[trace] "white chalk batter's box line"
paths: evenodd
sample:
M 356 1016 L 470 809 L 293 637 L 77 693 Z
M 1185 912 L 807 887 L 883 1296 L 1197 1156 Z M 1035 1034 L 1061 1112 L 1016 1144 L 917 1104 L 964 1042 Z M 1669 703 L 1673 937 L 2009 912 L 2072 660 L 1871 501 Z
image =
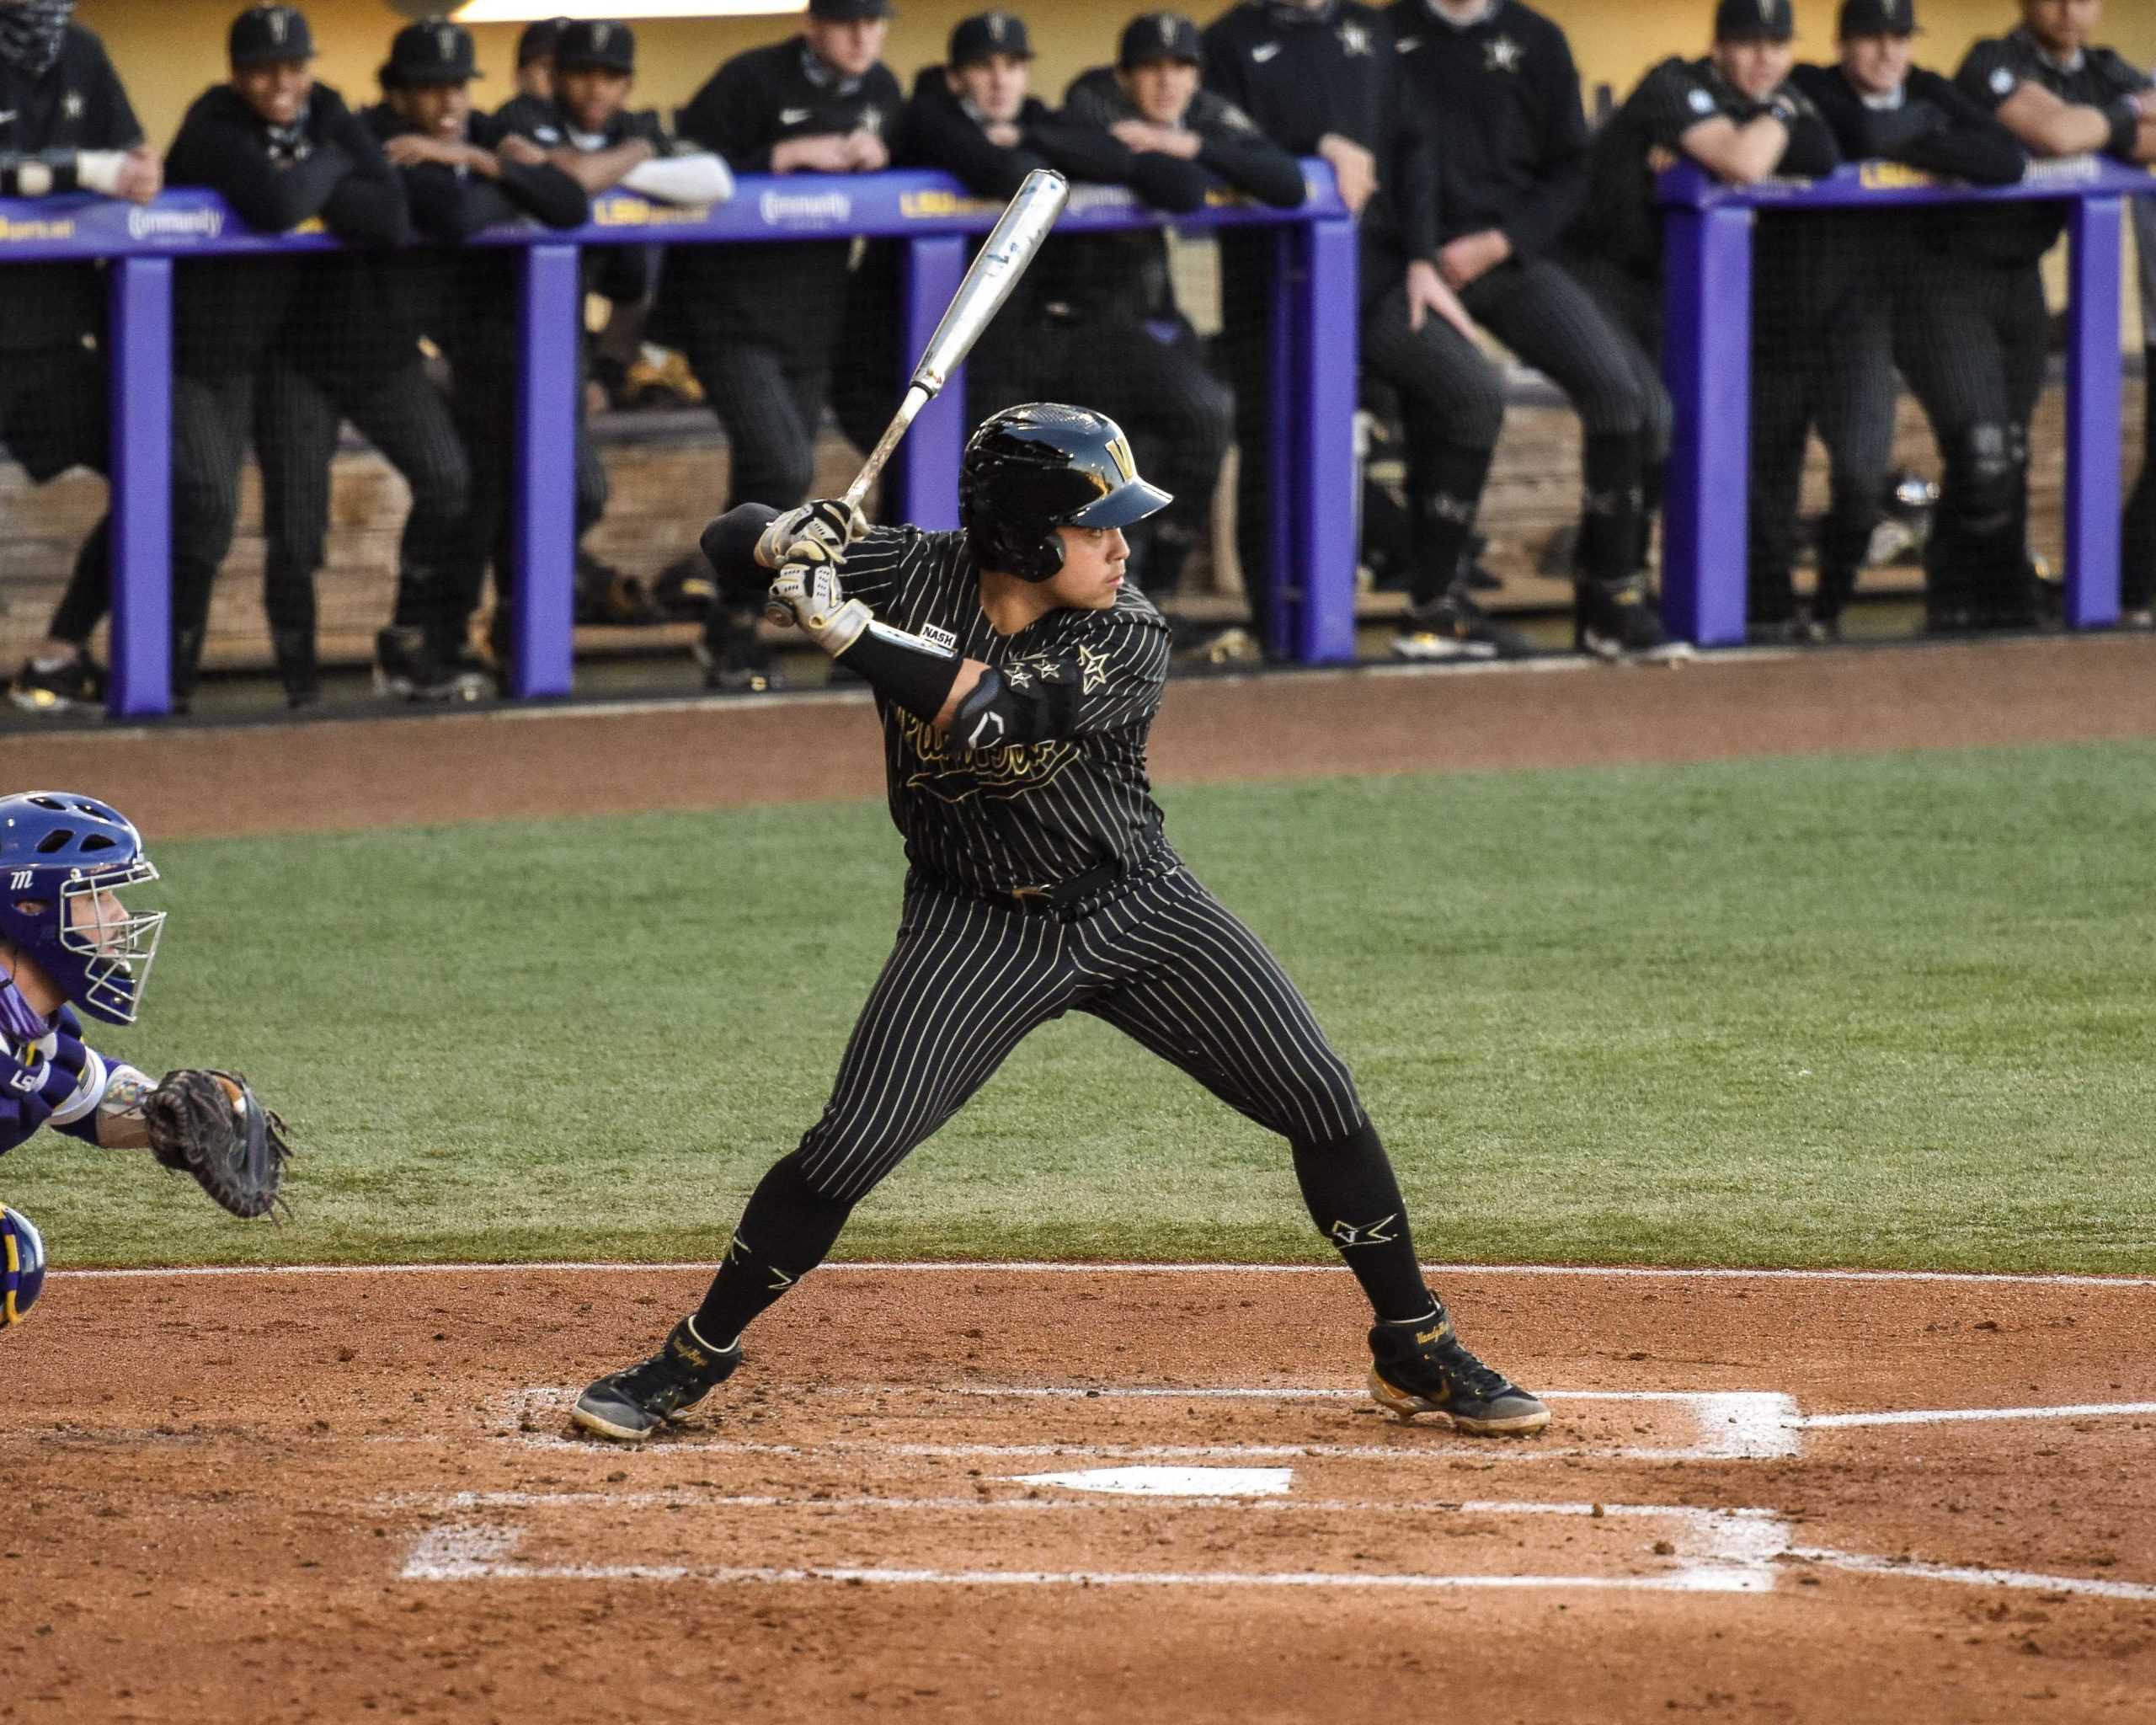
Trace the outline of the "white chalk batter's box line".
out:
M 1553 1445 L 1535 1441 L 1475 1439 L 1477 1460 L 1523 1461 L 1578 1458 L 1662 1461 L 1774 1459 L 1799 1454 L 1801 1418 L 1792 1397 L 1776 1391 L 1542 1391 L 1546 1400 L 1563 1403 L 1672 1404 L 1689 1413 L 1695 1435 L 1678 1446 Z M 1271 1445 L 910 1444 L 840 1439 L 813 1445 L 673 1437 L 664 1445 L 668 1454 L 689 1451 L 782 1454 L 867 1451 L 905 1457 L 995 1458 L 1065 1455 L 1151 1459 L 1294 1458 L 1417 1459 L 1416 1453 L 1396 1445 L 1302 1443 Z M 1181 1389 L 1167 1386 L 1088 1388 L 1081 1386 L 890 1386 L 819 1388 L 833 1402 L 881 1396 L 919 1397 L 942 1394 L 1006 1400 L 1147 1398 L 1362 1401 L 1366 1391 L 1327 1387 Z M 567 1435 L 568 1410 L 581 1386 L 555 1386 L 520 1390 L 494 1405 L 495 1434 L 528 1446 L 588 1450 L 606 1446 L 599 1440 Z M 1463 1451 L 1435 1424 L 1422 1429 L 1440 1443 L 1426 1457 L 1434 1461 L 1458 1460 Z M 564 1430 L 531 1429 L 551 1423 Z
M 794 1567 L 540 1563 L 518 1561 L 526 1530 L 495 1522 L 430 1527 L 414 1541 L 399 1578 L 423 1583 L 579 1581 L 778 1584 L 821 1583 L 1006 1587 L 1285 1589 L 1433 1590 L 1551 1589 L 1699 1593 L 1760 1593 L 1773 1589 L 1777 1555 L 1789 1549 L 1789 1525 L 1765 1510 L 1706 1510 L 1695 1507 L 1472 1500 L 1388 1506 L 1432 1514 L 1641 1519 L 1668 1529 L 1666 1566 L 1655 1573 L 1594 1575 L 1330 1572 L 963 1569 L 841 1565 Z M 552 1503 L 616 1504 L 625 1500 L 600 1493 L 568 1493 L 554 1500 L 521 1493 L 467 1493 L 478 1508 L 504 1497 L 527 1509 Z M 830 1498 L 702 1498 L 712 1507 L 829 1509 Z M 982 1509 L 970 1499 L 863 1499 L 863 1504 L 890 1510 Z M 1202 1507 L 1251 1507 L 1240 1499 L 1205 1497 L 1177 1501 Z M 1335 1514 L 1364 1514 L 1367 1506 L 1343 1503 L 1310 1507 Z

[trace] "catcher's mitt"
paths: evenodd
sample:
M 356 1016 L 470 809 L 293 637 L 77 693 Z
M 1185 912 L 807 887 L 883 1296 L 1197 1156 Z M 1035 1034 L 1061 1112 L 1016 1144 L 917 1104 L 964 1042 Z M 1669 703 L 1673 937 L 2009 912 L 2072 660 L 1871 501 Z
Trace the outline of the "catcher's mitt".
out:
M 236 1215 L 250 1219 L 270 1214 L 277 1205 L 282 1167 L 291 1153 L 280 1117 L 258 1101 L 243 1076 L 214 1070 L 184 1069 L 169 1072 L 142 1103 L 152 1154 L 166 1168 L 190 1174 L 215 1201 Z

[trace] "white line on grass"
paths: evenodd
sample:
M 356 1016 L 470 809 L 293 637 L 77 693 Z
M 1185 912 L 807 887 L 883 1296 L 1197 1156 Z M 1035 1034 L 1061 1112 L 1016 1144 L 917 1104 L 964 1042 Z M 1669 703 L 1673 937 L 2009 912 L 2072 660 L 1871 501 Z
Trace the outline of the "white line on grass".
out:
M 1422 1272 L 1430 1276 L 1538 1276 L 1620 1279 L 1865 1282 L 2143 1289 L 2156 1287 L 2156 1278 L 2088 1274 L 1782 1268 L 1620 1267 L 1520 1264 L 1425 1264 Z M 237 1277 L 606 1272 L 613 1273 L 709 1274 L 714 1262 L 645 1263 L 593 1261 L 536 1261 L 526 1263 L 470 1263 L 155 1267 L 53 1270 L 53 1277 L 106 1279 Z M 899 1261 L 834 1263 L 820 1266 L 817 1273 L 979 1275 L 1004 1274 L 1332 1275 L 1344 1277 L 1348 1272 L 1337 1265 L 1180 1263 Z

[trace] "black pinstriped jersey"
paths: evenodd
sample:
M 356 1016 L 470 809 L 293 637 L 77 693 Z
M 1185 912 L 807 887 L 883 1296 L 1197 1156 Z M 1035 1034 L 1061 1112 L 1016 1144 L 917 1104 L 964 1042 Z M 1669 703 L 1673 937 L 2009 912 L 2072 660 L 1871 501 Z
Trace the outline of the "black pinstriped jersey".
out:
M 1145 756 L 1151 724 L 1160 708 L 1169 656 L 1167 626 L 1144 594 L 1126 585 L 1111 610 L 1054 610 L 1011 637 L 997 634 L 979 602 L 978 571 L 963 532 L 877 526 L 848 552 L 843 578 L 847 594 L 866 601 L 883 623 L 922 636 L 996 670 L 1012 687 L 1060 683 L 1077 692 L 1058 736 L 971 751 L 878 695 L 878 706 L 884 732 L 889 807 L 913 869 L 930 880 L 969 891 L 998 894 L 1054 887 L 1111 861 L 1134 867 L 1161 846 L 1163 815 L 1152 798 Z

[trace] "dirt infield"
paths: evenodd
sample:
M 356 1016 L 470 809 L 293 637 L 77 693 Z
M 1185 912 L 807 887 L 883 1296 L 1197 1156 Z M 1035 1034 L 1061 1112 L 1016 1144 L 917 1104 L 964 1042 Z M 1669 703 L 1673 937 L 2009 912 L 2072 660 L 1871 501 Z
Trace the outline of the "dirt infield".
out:
M 1449 1273 L 1442 1279 L 1475 1343 L 1552 1397 L 1558 1421 L 1540 1439 L 1480 1442 L 1383 1420 L 1358 1397 L 1359 1300 L 1345 1273 L 825 1271 L 760 1327 L 752 1362 L 697 1420 L 638 1452 L 574 1440 L 562 1411 L 569 1386 L 646 1348 L 702 1288 L 698 1271 L 520 1271 L 54 1279 L 34 1328 L 8 1340 L 0 1719 L 440 1718 L 1307 1720 L 1338 1716 L 1590 1721 L 1693 1716 L 1798 1721 L 2147 1718 L 2156 1702 L 2156 1388 L 2147 1347 L 2156 1284 Z
M 823 1270 L 756 1328 L 750 1365 L 696 1422 L 637 1452 L 576 1440 L 563 1410 L 589 1375 L 645 1352 L 704 1285 L 701 1269 L 558 1268 L 54 1275 L 33 1322 L 0 1343 L 0 1721 L 756 1719 L 1308 1721 L 1311 1719 L 1987 1721 L 2156 1717 L 2156 1282 L 1457 1270 L 1439 1278 L 1473 1344 L 1552 1400 L 1557 1423 L 1540 1439 L 1492 1443 L 1383 1421 L 1360 1396 L 1362 1304 L 1342 1271 L 883 1268 Z M 1159 732 L 1162 780 L 1438 770 L 2156 735 L 2156 642 L 2145 638 L 1732 659 L 1663 672 L 1308 676 L 1177 686 Z M 872 794 L 880 788 L 864 702 L 847 698 L 71 736 L 71 772 L 162 838 Z
M 1642 763 L 1830 750 L 1865 751 L 2156 736 L 2156 638 L 2145 635 L 1716 657 L 1675 670 L 1611 670 L 1566 660 L 1485 673 L 1366 671 L 1173 681 L 1155 736 L 1152 762 L 1160 782 L 1392 772 Z M 880 795 L 883 766 L 865 694 L 242 726 L 184 727 L 70 734 L 69 768 L 81 784 L 125 808 L 152 839 L 456 822 L 481 818 L 702 807 Z

